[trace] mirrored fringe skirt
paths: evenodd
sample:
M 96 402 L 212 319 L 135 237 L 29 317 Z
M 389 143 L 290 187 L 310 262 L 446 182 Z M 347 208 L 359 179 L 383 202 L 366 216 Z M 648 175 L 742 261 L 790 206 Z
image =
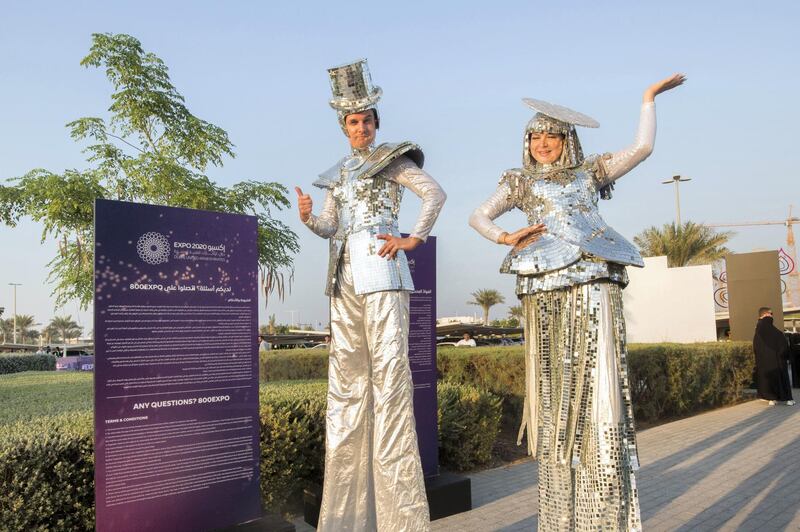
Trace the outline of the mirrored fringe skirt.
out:
M 539 531 L 642 530 L 634 472 L 639 468 L 627 371 L 625 332 L 620 285 L 607 281 L 596 281 L 561 289 L 522 296 L 526 331 L 526 398 L 520 439 L 527 426 L 529 451 L 537 456 L 539 481 Z

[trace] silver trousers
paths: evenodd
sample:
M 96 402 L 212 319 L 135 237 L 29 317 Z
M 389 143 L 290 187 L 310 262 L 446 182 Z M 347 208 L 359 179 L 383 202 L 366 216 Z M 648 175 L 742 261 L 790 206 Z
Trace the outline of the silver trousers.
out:
M 627 354 L 620 285 L 604 280 L 522 296 L 526 327 L 526 397 L 520 438 L 527 424 L 529 449 L 537 457 L 539 472 L 539 499 L 538 530 L 543 531 L 633 531 L 642 530 L 634 471 L 639 468 L 627 371 Z
M 429 531 L 430 522 L 413 412 L 413 387 L 408 357 L 409 293 L 404 291 L 383 291 L 360 295 L 355 294 L 348 256 L 346 252 L 339 265 L 337 288 L 331 298 L 331 346 L 327 403 L 325 468 L 322 500 L 318 530 L 326 532 L 365 531 Z

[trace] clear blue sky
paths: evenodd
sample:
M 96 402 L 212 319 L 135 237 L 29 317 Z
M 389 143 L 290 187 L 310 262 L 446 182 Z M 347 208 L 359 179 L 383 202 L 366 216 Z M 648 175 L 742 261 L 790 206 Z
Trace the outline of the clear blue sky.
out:
M 383 88 L 381 141 L 416 140 L 426 151 L 426 169 L 442 183 L 450 198 L 433 233 L 439 236 L 439 316 L 471 314 L 479 309 L 465 304 L 476 288 L 497 288 L 514 305 L 513 277 L 497 273 L 505 250 L 483 239 L 467 226 L 468 215 L 493 189 L 502 170 L 520 165 L 522 128 L 531 115 L 519 100 L 526 95 L 566 105 L 597 118 L 603 127 L 581 133 L 586 153 L 618 150 L 633 140 L 642 91 L 650 83 L 677 71 L 688 74 L 688 84 L 657 99 L 659 128 L 654 155 L 619 182 L 614 199 L 600 206 L 605 219 L 628 239 L 649 225 L 660 225 L 674 218 L 673 189 L 659 182 L 677 173 L 693 178 L 682 190 L 682 217 L 700 222 L 783 219 L 791 202 L 800 212 L 800 153 L 796 138 L 798 111 L 797 27 L 800 11 L 797 2 L 571 2 L 433 2 L 134 2 L 6 2 L 0 24 L 0 179 L 13 177 L 39 166 L 53 171 L 86 167 L 80 148 L 70 140 L 63 124 L 78 117 L 104 115 L 110 88 L 101 72 L 78 66 L 95 31 L 133 34 L 168 64 L 174 82 L 195 114 L 228 130 L 238 156 L 208 174 L 223 185 L 246 179 L 269 179 L 311 190 L 310 181 L 344 154 L 347 144 L 326 101 L 330 95 L 325 68 L 361 57 L 368 57 L 375 82 Z M 54 315 L 45 265 L 55 252 L 53 243 L 39 244 L 41 228 L 26 220 L 16 230 L 0 226 L 0 306 L 11 307 L 11 282 L 21 282 L 17 311 L 45 323 Z M 279 214 L 301 237 L 294 286 L 286 301 L 261 308 L 261 324 L 274 312 L 280 322 L 290 322 L 290 309 L 301 323 L 327 324 L 327 302 L 323 294 L 327 243 L 300 226 L 294 210 Z M 731 243 L 735 251 L 779 248 L 785 240 L 784 227 L 741 229 Z M 420 203 L 408 193 L 400 219 L 403 230 L 411 229 Z M 510 230 L 523 223 L 520 214 L 510 214 L 499 221 Z M 493 309 L 492 318 L 506 316 L 506 305 Z M 82 312 L 81 322 L 91 329 L 90 313 Z M 58 312 L 77 315 L 75 303 Z M 319 204 L 323 195 L 311 192 Z

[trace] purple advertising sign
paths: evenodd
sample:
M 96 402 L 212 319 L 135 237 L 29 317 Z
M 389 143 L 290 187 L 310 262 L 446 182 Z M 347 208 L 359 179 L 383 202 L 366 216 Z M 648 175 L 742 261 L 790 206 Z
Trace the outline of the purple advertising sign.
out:
M 94 371 L 94 355 L 78 355 L 76 356 L 65 356 L 56 358 L 56 371 Z
M 436 237 L 428 237 L 426 243 L 411 251 L 406 252 L 415 289 L 410 298 L 409 357 L 414 385 L 414 410 L 423 471 L 426 477 L 438 474 L 438 440 L 437 395 L 436 338 Z
M 257 222 L 256 217 L 102 200 L 95 204 L 95 460 L 96 530 L 101 531 L 181 531 L 210 530 L 260 518 L 258 369 L 257 348 Z

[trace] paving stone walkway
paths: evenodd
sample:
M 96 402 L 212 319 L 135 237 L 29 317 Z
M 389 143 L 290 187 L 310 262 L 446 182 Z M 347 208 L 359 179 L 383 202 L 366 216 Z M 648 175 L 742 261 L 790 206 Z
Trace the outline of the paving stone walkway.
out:
M 637 476 L 644 531 L 767 531 L 800 530 L 800 407 L 770 406 L 760 400 L 746 403 L 663 425 L 640 432 L 638 438 L 642 467 Z M 537 467 L 535 461 L 527 460 L 520 463 L 472 474 L 473 510 L 432 522 L 433 531 L 510 531 L 535 530 L 537 522 Z M 298 532 L 314 530 L 297 518 L 295 522 Z

